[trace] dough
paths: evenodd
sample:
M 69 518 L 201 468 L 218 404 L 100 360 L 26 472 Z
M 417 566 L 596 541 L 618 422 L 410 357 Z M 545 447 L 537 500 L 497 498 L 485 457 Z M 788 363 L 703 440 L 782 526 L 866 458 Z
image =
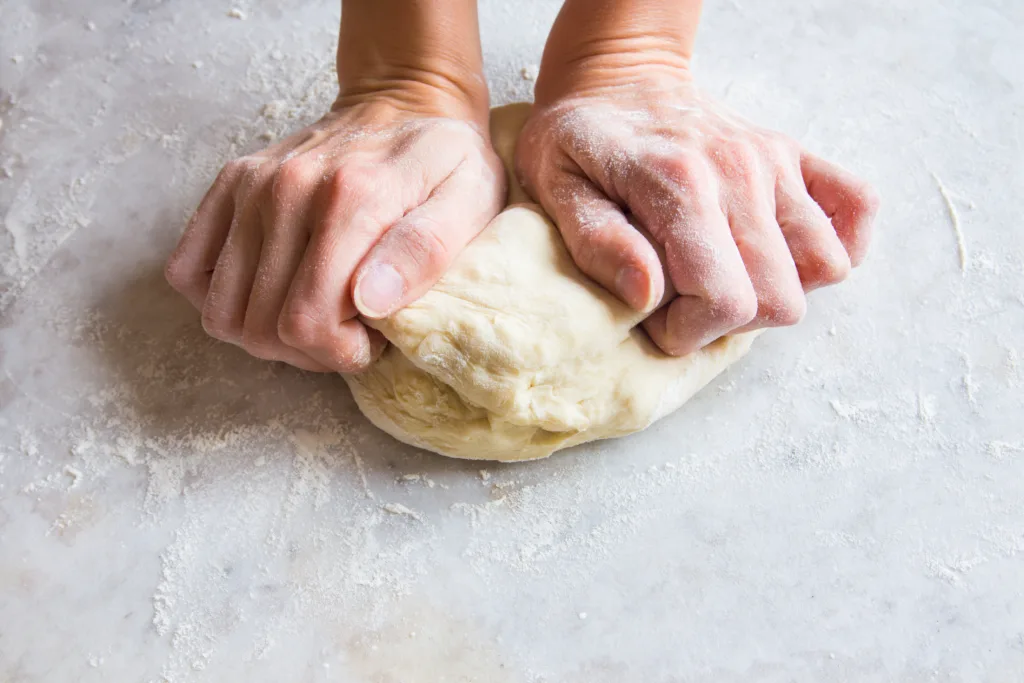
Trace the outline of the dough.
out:
M 662 354 L 636 325 L 643 317 L 577 270 L 558 231 L 539 206 L 530 203 L 519 186 L 510 189 L 510 204 L 460 255 L 444 278 L 419 300 L 385 320 L 369 322 L 391 341 L 380 360 L 367 373 L 344 376 L 361 410 L 378 427 L 406 443 L 452 457 L 504 461 L 537 459 L 574 444 L 638 432 L 682 405 L 705 384 L 748 351 L 754 334 L 728 336 L 685 358 L 672 358 Z M 492 138 L 514 184 L 511 166 L 516 137 L 530 109 L 526 103 L 492 110 Z

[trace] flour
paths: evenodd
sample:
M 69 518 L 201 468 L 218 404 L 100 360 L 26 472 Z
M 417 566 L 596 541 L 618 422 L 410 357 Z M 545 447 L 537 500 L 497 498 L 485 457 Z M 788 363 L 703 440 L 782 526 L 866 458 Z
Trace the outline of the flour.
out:
M 999 213 L 998 182 L 990 195 L 974 177 L 1014 177 L 985 166 L 999 133 L 976 115 L 975 147 L 938 169 L 949 186 L 976 193 L 978 213 L 961 215 L 970 202 L 949 193 L 962 232 L 965 252 L 940 239 L 954 217 L 948 207 L 922 230 L 920 206 L 936 191 L 927 174 L 891 174 L 866 162 L 888 193 L 880 246 L 850 284 L 818 295 L 803 327 L 765 335 L 766 350 L 682 415 L 655 427 L 652 434 L 521 467 L 450 463 L 398 446 L 362 422 L 339 382 L 246 359 L 240 351 L 205 340 L 196 317 L 160 281 L 159 262 L 214 175 L 227 159 L 251 152 L 319 117 L 335 95 L 329 40 L 287 28 L 258 33 L 260 17 L 244 3 L 247 21 L 224 16 L 230 2 L 208 10 L 242 41 L 245 67 L 227 71 L 224 53 L 181 42 L 189 17 L 160 27 L 171 37 L 112 45 L 80 68 L 50 63 L 60 80 L 13 43 L 19 77 L 53 84 L 46 95 L 0 101 L 0 333 L 7 331 L 0 377 L 0 525 L 31 537 L 24 565 L 38 583 L 58 574 L 63 553 L 130 554 L 105 559 L 38 596 L 8 594 L 28 620 L 105 595 L 141 618 L 140 627 L 120 614 L 24 661 L 57 653 L 81 663 L 80 676 L 115 678 L 131 649 L 148 681 L 234 680 L 301 662 L 278 676 L 367 680 L 425 652 L 452 659 L 451 642 L 463 642 L 474 651 L 499 647 L 501 672 L 474 679 L 494 682 L 609 680 L 575 649 L 545 666 L 531 645 L 539 635 L 586 629 L 567 638 L 598 649 L 600 633 L 621 634 L 622 615 L 650 617 L 650 602 L 672 611 L 659 627 L 671 628 L 697 613 L 719 630 L 753 643 L 769 627 L 782 653 L 819 604 L 833 615 L 851 612 L 829 592 L 856 594 L 862 605 L 910 605 L 920 616 L 910 623 L 944 624 L 928 641 L 941 649 L 951 638 L 986 640 L 976 659 L 1009 650 L 996 633 L 1013 606 L 1005 579 L 1024 555 L 1017 484 L 1024 434 L 1006 416 L 1019 414 L 1019 266 L 1024 255 L 1005 226 L 1014 224 L 1016 208 Z M 868 149 L 896 145 L 906 131 L 896 124 L 911 119 L 926 135 L 911 144 L 953 136 L 932 109 L 896 108 L 892 117 L 870 113 L 887 83 L 871 74 L 871 89 L 789 120 L 828 144 Z M 495 103 L 529 98 L 534 82 L 523 78 L 522 65 L 538 58 L 546 17 L 522 16 L 512 2 L 481 7 L 491 26 L 519 24 L 511 38 L 532 40 L 536 55 L 489 54 Z M 130 99 L 118 94 L 139 91 L 117 60 L 143 60 L 165 95 Z M 779 117 L 773 84 L 747 89 L 750 105 Z M 146 22 L 167 3 L 125 3 L 125 22 Z M 126 179 L 164 168 L 151 184 L 125 184 L 147 201 L 117 195 Z M 738 590 L 757 599 L 727 614 L 715 614 Z M 898 667 L 901 644 L 884 643 L 878 656 Z M 80 78 L 95 93 L 64 100 Z M 923 234 L 939 244 L 917 262 L 905 258 L 928 244 Z M 118 646 L 93 644 L 104 632 L 117 632 Z M 129 262 L 100 260 L 123 245 Z M 920 182 L 919 193 L 899 195 L 900 182 Z M 335 31 L 334 17 L 318 16 L 324 35 Z M 831 125 L 829 107 L 842 105 L 841 125 Z M 835 620 L 837 635 L 850 636 L 849 620 Z M 636 603 L 622 606 L 609 598 L 621 592 Z M 734 77 L 735 62 L 711 75 Z M 95 17 L 105 32 L 120 20 Z M 879 641 L 850 645 L 874 653 Z M 973 117 L 969 103 L 959 108 L 965 123 Z
M 1017 442 L 1010 442 L 999 440 L 992 440 L 987 445 L 987 450 L 989 455 L 998 460 L 1002 460 L 1011 457 L 1017 457 L 1021 454 L 1024 454 L 1024 440 Z
M 1011 347 L 1006 350 L 1006 365 L 1008 372 L 1008 379 L 1011 384 L 1015 384 L 1019 382 L 1021 377 L 1021 364 L 1018 352 L 1016 348 Z
M 936 401 L 934 395 L 929 395 L 919 391 L 918 394 L 918 417 L 921 422 L 927 424 L 933 423 L 936 415 Z
M 961 382 L 965 394 L 969 404 L 973 406 L 977 405 L 977 398 L 978 385 L 974 377 L 973 370 L 973 364 L 970 356 L 961 351 L 961 358 L 963 363 L 964 369 Z
M 413 482 L 421 483 L 430 488 L 434 488 L 438 484 L 425 473 L 411 473 L 400 475 L 397 479 L 398 481 L 408 483 L 415 483 Z
M 82 472 L 78 469 L 67 464 L 62 471 L 70 480 L 67 489 L 70 490 L 76 488 L 79 484 L 83 476 Z
M 468 470 L 466 474 L 487 490 L 487 499 L 455 502 L 448 511 L 423 512 L 404 499 L 378 503 L 386 486 L 389 498 L 404 496 L 412 484 L 418 491 L 443 492 L 446 483 L 423 471 L 398 472 L 390 488 L 357 452 L 349 425 L 324 412 L 323 396 L 317 393 L 264 422 L 251 422 L 243 415 L 198 413 L 181 428 L 158 434 L 159 417 L 140 410 L 128 386 L 119 385 L 91 394 L 95 417 L 77 417 L 68 451 L 75 464 L 64 469 L 62 481 L 88 493 L 121 470 L 140 471 L 147 482 L 139 507 L 139 525 L 152 528 L 180 518 L 170 542 L 160 554 L 160 576 L 152 596 L 153 630 L 172 645 L 162 673 L 168 681 L 187 681 L 213 666 L 223 651 L 220 642 L 228 628 L 252 633 L 251 657 L 267 658 L 313 619 L 334 619 L 343 613 L 352 626 L 373 630 L 426 577 L 426 561 L 436 550 L 436 530 L 461 517 L 472 521 L 462 554 L 481 581 L 515 581 L 515 575 L 537 577 L 553 571 L 580 573 L 632 536 L 643 523 L 660 515 L 662 494 L 671 487 L 700 479 L 699 457 L 686 457 L 590 488 L 580 480 L 587 469 L 568 463 L 548 468 L 558 476 L 517 476 L 510 469 Z M 185 362 L 144 354 L 145 384 L 168 394 L 173 402 L 209 382 Z M 75 333 L 105 343 L 133 334 L 95 316 Z M 72 533 L 83 521 L 61 514 L 52 525 L 55 532 Z M 26 452 L 40 453 L 44 445 L 28 432 L 23 437 Z M 275 565 L 286 560 L 297 574 L 284 583 Z M 327 566 L 306 558 L 312 550 L 338 560 Z M 388 523 L 387 518 L 408 518 L 415 525 Z M 226 494 L 237 503 L 226 510 L 220 502 Z M 494 542 L 501 537 L 516 538 L 514 546 Z M 229 614 L 222 612 L 225 600 L 233 605 Z M 239 595 L 238 581 L 248 588 Z M 58 483 L 44 478 L 42 486 Z
M 880 408 L 877 401 L 872 400 L 860 401 L 854 403 L 850 403 L 839 399 L 831 399 L 829 404 L 838 416 L 844 419 L 867 423 L 873 420 L 873 415 L 880 412 Z
M 389 503 L 382 505 L 382 509 L 390 514 L 409 517 L 418 521 L 423 521 L 423 518 L 421 514 L 400 503 Z

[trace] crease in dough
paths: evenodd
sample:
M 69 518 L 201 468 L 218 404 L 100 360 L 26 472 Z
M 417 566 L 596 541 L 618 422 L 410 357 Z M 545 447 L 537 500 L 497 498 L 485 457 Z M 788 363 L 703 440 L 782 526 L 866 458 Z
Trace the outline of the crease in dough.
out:
M 507 461 L 538 459 L 579 443 L 629 434 L 643 429 L 679 407 L 750 348 L 755 333 L 725 337 L 687 357 L 666 357 L 636 325 L 643 317 L 584 275 L 574 264 L 556 227 L 537 204 L 514 203 L 499 214 L 456 260 L 447 274 L 425 296 L 384 320 L 368 321 L 391 342 L 378 362 L 366 373 L 344 376 L 361 411 L 378 427 L 404 442 L 451 457 Z M 492 140 L 510 175 L 510 202 L 529 202 L 511 171 L 515 140 L 529 112 L 529 104 L 516 104 L 492 110 Z

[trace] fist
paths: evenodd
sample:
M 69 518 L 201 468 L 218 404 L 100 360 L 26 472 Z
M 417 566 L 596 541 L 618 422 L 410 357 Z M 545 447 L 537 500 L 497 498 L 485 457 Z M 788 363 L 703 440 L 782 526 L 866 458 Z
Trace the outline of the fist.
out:
M 656 345 L 671 355 L 691 353 L 725 334 L 797 323 L 806 310 L 805 292 L 841 281 L 864 258 L 879 200 L 869 185 L 838 167 L 807 152 L 787 136 L 752 125 L 700 95 L 687 80 L 651 88 L 628 80 L 618 87 L 578 91 L 540 105 L 526 125 L 517 152 L 517 165 L 524 187 L 553 215 L 579 268 L 638 310 L 649 310 L 667 301 L 643 323 Z M 656 247 L 628 223 L 628 213 L 644 228 L 664 255 L 664 275 Z

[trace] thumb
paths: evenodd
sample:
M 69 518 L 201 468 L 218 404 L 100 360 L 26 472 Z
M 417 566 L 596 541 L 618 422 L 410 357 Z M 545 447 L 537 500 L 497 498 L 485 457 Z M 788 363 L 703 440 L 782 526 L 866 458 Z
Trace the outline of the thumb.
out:
M 594 184 L 584 176 L 557 170 L 557 176 L 549 182 L 532 184 L 531 190 L 548 213 L 553 217 L 576 264 L 582 271 L 637 311 L 650 311 L 661 301 L 665 288 L 665 281 L 660 261 L 654 247 L 627 219 L 621 208 L 613 202 Z
M 384 318 L 419 298 L 429 290 L 446 272 L 455 258 L 476 235 L 483 230 L 499 209 L 501 197 L 493 191 L 489 197 L 481 197 L 481 184 L 494 185 L 487 179 L 481 180 L 480 174 L 459 170 L 436 189 L 425 202 L 405 215 L 388 229 L 359 265 L 353 279 L 353 300 L 360 314 L 371 319 Z

